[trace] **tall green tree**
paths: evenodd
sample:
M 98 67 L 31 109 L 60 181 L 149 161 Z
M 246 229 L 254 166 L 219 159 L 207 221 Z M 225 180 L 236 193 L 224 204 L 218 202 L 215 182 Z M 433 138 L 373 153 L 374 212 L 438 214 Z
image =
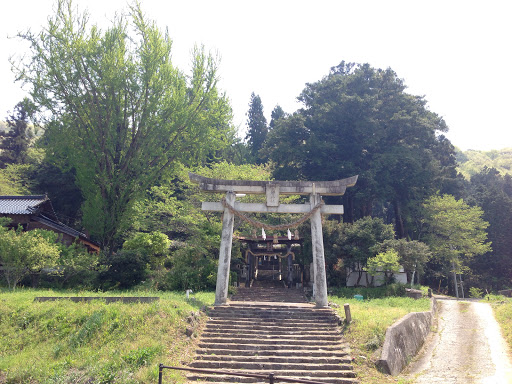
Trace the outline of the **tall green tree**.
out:
M 339 238 L 336 240 L 337 246 L 342 256 L 344 265 L 355 271 L 359 271 L 359 276 L 356 285 L 359 285 L 363 269 L 367 264 L 369 258 L 376 256 L 377 252 L 375 250 L 376 245 L 388 240 L 393 239 L 395 234 L 392 225 L 385 224 L 383 220 L 379 218 L 373 218 L 368 216 L 360 219 L 352 223 L 341 223 L 341 230 L 339 234 Z M 368 286 L 370 282 L 366 282 Z
M 269 124 L 269 130 L 274 129 L 276 125 L 278 120 L 286 116 L 286 114 L 280 105 L 276 105 L 274 109 L 272 110 L 271 115 L 271 120 Z
M 247 115 L 247 121 L 248 131 L 246 137 L 253 159 L 258 164 L 265 163 L 265 157 L 260 154 L 260 151 L 266 138 L 268 131 L 267 122 L 263 112 L 263 107 L 260 96 L 252 92 Z
M 470 266 L 478 277 L 480 287 L 494 290 L 503 289 L 511 285 L 512 277 L 512 238 L 510 234 L 512 230 L 512 177 L 507 174 L 503 175 L 494 168 L 485 167 L 482 171 L 472 176 L 468 188 L 468 203 L 480 206 L 483 211 L 483 219 L 489 223 L 487 230 L 489 239 L 492 243 L 492 252 L 476 256 Z
M 30 32 L 20 33 L 20 37 L 31 44 L 31 54 L 27 60 L 16 64 L 18 79 L 30 85 L 33 100 L 44 114 L 49 151 L 59 152 L 76 171 L 76 179 L 85 200 L 82 208 L 85 227 L 111 252 L 115 247 L 118 236 L 129 216 L 133 203 L 164 174 L 171 171 L 176 162 L 197 163 L 207 155 L 226 145 L 227 134 L 230 130 L 231 110 L 227 98 L 217 90 L 217 60 L 200 48 L 194 49 L 191 73 L 186 74 L 174 66 L 171 60 L 171 38 L 146 18 L 138 4 L 129 8 L 129 16 L 117 16 L 111 26 L 104 31 L 88 23 L 88 14 L 75 11 L 70 0 L 58 0 L 56 14 L 49 18 L 48 25 L 36 34 Z
M 396 251 L 399 257 L 399 263 L 404 269 L 409 283 L 414 283 L 414 278 L 417 272 L 418 283 L 421 280 L 419 275 L 423 273 L 426 265 L 432 256 L 432 253 L 429 248 L 425 243 L 415 240 L 409 241 L 403 238 L 401 239 L 396 239 L 386 240 L 379 244 L 374 249 L 375 252 L 385 252 L 390 249 Z
M 3 269 L 3 273 L 9 288 L 14 290 L 22 278 L 30 274 L 38 273 L 44 268 L 51 268 L 56 266 L 60 255 L 60 247 L 56 244 L 57 234 L 51 231 L 35 230 L 24 232 L 21 229 L 15 230 L 8 229 L 4 226 L 8 223 L 3 220 L 0 224 L 0 259 Z
M 451 150 L 447 145 L 441 145 L 438 134 L 447 130 L 447 126 L 441 117 L 430 111 L 424 98 L 408 94 L 404 83 L 392 69 L 376 69 L 367 64 L 342 63 L 320 81 L 308 84 L 299 97 L 304 107 L 292 115 L 282 118 L 276 128 L 271 130 L 265 144 L 264 152 L 275 165 L 274 175 L 276 179 L 335 180 L 359 174 L 358 184 L 344 195 L 345 219 L 351 223 L 358 218 L 380 212 L 382 216 L 394 219 L 397 237 L 406 237 L 410 229 L 410 209 L 441 188 L 441 180 L 448 176 L 446 167 L 455 166 L 455 158 L 443 153 Z
M 23 164 L 27 162 L 27 153 L 33 133 L 29 127 L 29 116 L 30 102 L 27 98 L 15 105 L 14 112 L 7 119 L 8 131 L 0 131 L 0 167 L 4 168 L 9 164 Z
M 486 228 L 490 225 L 482 218 L 483 212 L 478 206 L 471 207 L 461 199 L 457 201 L 452 195 L 436 195 L 429 198 L 424 205 L 425 212 L 426 232 L 424 240 L 429 246 L 439 263 L 443 267 L 444 277 L 448 278 L 450 272 L 453 276 L 454 290 L 458 298 L 459 294 L 457 275 L 470 272 L 469 263 L 474 256 L 484 254 L 491 251 L 491 245 L 487 240 Z

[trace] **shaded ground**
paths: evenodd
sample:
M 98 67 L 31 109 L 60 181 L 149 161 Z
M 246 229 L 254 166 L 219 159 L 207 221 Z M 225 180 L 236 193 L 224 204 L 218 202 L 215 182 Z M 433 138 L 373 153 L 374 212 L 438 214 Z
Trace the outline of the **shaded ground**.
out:
M 418 359 L 411 364 L 406 373 L 410 375 L 416 376 L 415 384 L 463 384 L 471 383 L 480 384 L 512 384 L 512 366 L 506 344 L 500 332 L 499 326 L 494 317 L 491 306 L 486 303 L 440 299 L 439 304 L 439 312 L 437 330 L 427 342 L 420 354 Z

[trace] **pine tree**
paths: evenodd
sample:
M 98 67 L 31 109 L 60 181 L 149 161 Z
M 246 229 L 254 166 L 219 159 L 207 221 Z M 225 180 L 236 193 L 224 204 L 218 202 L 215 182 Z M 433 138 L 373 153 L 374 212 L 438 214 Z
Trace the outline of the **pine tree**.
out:
M 278 105 L 277 104 L 271 113 L 271 120 L 269 126 L 269 130 L 274 129 L 278 120 L 286 116 L 286 114 L 282 108 L 282 107 Z
M 31 132 L 28 126 L 28 120 L 29 114 L 26 107 L 26 101 L 24 100 L 16 105 L 11 116 L 7 118 L 7 122 L 9 130 L 4 132 L 0 132 L 0 151 L 0 167 L 4 168 L 9 164 L 21 164 L 26 163 L 27 157 L 27 152 L 29 145 L 31 136 Z
M 253 92 L 251 95 L 251 99 L 249 105 L 249 109 L 247 113 L 247 118 L 248 132 L 246 138 L 252 157 L 257 164 L 265 163 L 266 158 L 258 153 L 262 147 L 268 132 L 267 122 L 263 112 L 263 108 L 260 96 Z

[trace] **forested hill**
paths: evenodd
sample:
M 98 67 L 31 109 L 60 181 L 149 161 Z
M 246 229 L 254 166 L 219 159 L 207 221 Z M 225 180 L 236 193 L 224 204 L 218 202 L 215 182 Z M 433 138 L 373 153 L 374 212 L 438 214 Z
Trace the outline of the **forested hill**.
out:
M 512 174 L 512 148 L 506 148 L 499 150 L 484 151 L 472 150 L 463 151 L 457 150 L 456 153 L 456 157 L 458 165 L 458 170 L 463 174 L 466 179 L 468 179 L 473 175 L 480 172 L 485 167 L 497 169 L 502 175 L 508 174 Z

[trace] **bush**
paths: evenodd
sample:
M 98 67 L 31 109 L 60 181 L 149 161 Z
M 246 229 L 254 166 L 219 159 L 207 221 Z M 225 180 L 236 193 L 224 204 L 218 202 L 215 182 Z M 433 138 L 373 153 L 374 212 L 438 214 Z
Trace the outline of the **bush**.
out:
M 470 297 L 475 298 L 482 298 L 483 296 L 483 292 L 480 288 L 474 287 L 472 287 L 469 289 Z
M 132 251 L 122 250 L 114 254 L 104 257 L 104 261 L 103 264 L 107 266 L 108 269 L 100 274 L 101 285 L 106 289 L 119 288 L 125 289 L 130 288 L 142 282 L 147 277 L 147 257 L 136 250 Z
M 217 274 L 217 261 L 212 259 L 205 250 L 200 247 L 191 246 L 187 246 L 174 252 L 170 259 L 171 267 L 170 271 L 165 275 L 165 279 L 160 286 L 160 289 L 177 290 L 184 290 L 191 289 L 195 291 L 204 290 L 210 290 L 215 289 Z
M 366 299 L 370 299 L 389 297 L 405 297 L 406 291 L 406 284 L 394 283 L 386 286 L 376 287 L 337 287 L 330 289 L 330 290 L 334 296 L 348 298 L 353 298 L 353 296 L 357 294 L 362 295 Z

